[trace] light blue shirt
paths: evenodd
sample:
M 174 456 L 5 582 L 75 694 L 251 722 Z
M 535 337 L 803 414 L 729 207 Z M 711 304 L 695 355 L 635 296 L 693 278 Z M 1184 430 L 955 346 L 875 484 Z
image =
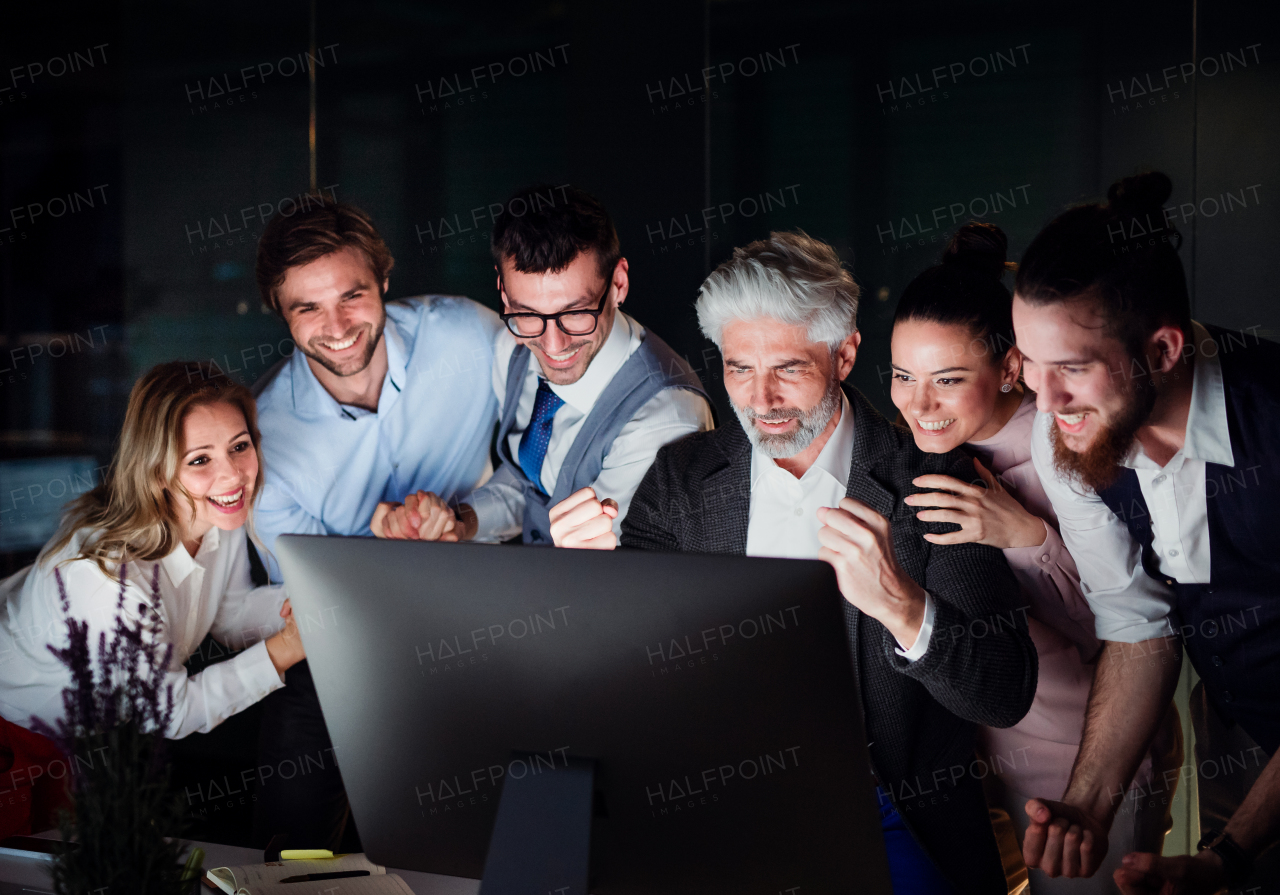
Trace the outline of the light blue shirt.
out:
M 466 497 L 488 474 L 490 444 L 499 409 L 490 380 L 495 336 L 502 324 L 494 312 L 464 297 L 423 296 L 387 302 L 385 330 L 388 368 L 376 412 L 337 402 L 318 381 L 300 350 L 274 368 L 255 385 L 266 475 L 254 515 L 254 527 L 270 552 L 281 533 L 371 536 L 369 523 L 379 501 L 398 501 L 421 488 L 449 500 Z M 278 567 L 269 559 L 272 580 L 280 581 Z

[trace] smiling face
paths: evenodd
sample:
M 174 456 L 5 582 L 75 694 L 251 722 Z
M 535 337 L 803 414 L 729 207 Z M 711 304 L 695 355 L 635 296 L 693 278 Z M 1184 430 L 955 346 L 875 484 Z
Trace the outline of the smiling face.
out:
M 381 341 L 386 318 L 382 295 L 388 283 L 378 283 L 368 261 L 359 250 L 349 247 L 288 270 L 278 291 L 281 312 L 296 345 L 313 362 L 338 377 L 349 377 L 365 371 Z
M 1012 314 L 1018 346 L 1024 356 L 1024 374 L 1028 386 L 1037 392 L 1037 410 L 1054 414 L 1055 427 L 1051 434 L 1058 468 L 1076 474 L 1096 490 L 1114 479 L 1117 468 L 1131 449 L 1135 436 L 1153 408 L 1156 396 L 1149 373 L 1150 361 L 1133 358 L 1120 340 L 1109 333 L 1105 319 L 1089 299 L 1031 305 L 1015 294 Z
M 182 424 L 182 440 L 177 479 L 195 501 L 195 515 L 184 535 L 184 541 L 199 540 L 212 527 L 230 531 L 244 525 L 248 518 L 259 471 L 258 454 L 252 442 L 244 415 L 238 406 L 224 401 L 194 406 L 187 413 Z M 180 506 L 186 501 L 175 495 Z
M 1082 300 L 1033 305 L 1014 295 L 1013 315 L 1017 344 L 1024 356 L 1026 384 L 1037 393 L 1037 409 L 1054 414 L 1059 439 L 1068 449 L 1080 453 L 1088 450 L 1106 431 L 1115 429 L 1119 423 L 1131 423 L 1136 407 L 1146 403 L 1140 395 L 1148 383 L 1145 376 L 1133 374 L 1145 367 L 1140 361 L 1136 367 L 1122 342 L 1108 333 L 1105 320 L 1090 301 Z
M 994 362 L 986 340 L 976 337 L 969 326 L 908 319 L 895 324 L 891 344 L 893 376 L 890 397 L 910 427 L 917 445 L 922 451 L 944 453 L 971 441 L 985 440 L 997 434 L 1005 421 L 997 411 L 1002 396 L 1001 385 L 1016 383 L 1020 361 L 1016 348 Z
M 774 460 L 793 457 L 813 447 L 822 448 L 816 441 L 834 429 L 835 415 L 841 406 L 839 385 L 852 369 L 861 335 L 854 333 L 834 354 L 826 343 L 809 341 L 807 326 L 786 324 L 771 318 L 726 322 L 721 336 L 726 388 L 734 410 L 753 444 Z
M 558 385 L 572 384 L 581 378 L 611 332 L 617 309 L 625 300 L 629 288 L 627 260 L 623 257 L 614 267 L 611 281 L 601 276 L 594 251 L 579 253 L 565 269 L 558 272 L 526 273 L 516 270 L 509 258 L 503 260 L 498 284 L 506 313 L 554 314 L 574 310 L 597 310 L 607 285 L 609 294 L 594 332 L 584 336 L 567 335 L 554 321 L 548 321 L 544 332 L 538 337 L 516 339 L 531 350 L 547 380 Z

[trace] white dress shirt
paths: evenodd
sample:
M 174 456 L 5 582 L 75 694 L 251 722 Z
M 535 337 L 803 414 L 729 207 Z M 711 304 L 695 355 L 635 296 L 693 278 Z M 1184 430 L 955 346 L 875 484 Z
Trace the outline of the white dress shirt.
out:
M 159 562 L 160 645 L 174 646 L 164 684 L 172 687 L 175 709 L 166 737 L 177 738 L 210 729 L 284 685 L 263 642 L 285 625 L 278 614 L 285 598 L 283 586 L 252 587 L 244 529 L 224 532 L 214 527 L 205 535 L 194 559 L 181 544 Z M 118 613 L 129 625 L 139 620 L 138 604 L 152 602 L 151 582 L 156 563 L 128 563 L 124 607 L 118 607 L 120 584 L 118 575 L 107 576 L 89 559 L 74 559 L 85 537 L 82 530 L 57 554 L 42 555 L 36 564 L 0 582 L 0 713 L 8 720 L 28 728 L 36 717 L 52 725 L 63 715 L 62 690 L 73 685 L 69 671 L 47 648 L 51 644 L 64 649 L 68 643 L 67 616 L 88 623 L 89 642 L 96 669 L 100 632 L 111 641 Z M 189 677 L 184 665 L 206 636 L 242 653 Z M 69 611 L 64 613 L 54 570 L 59 567 L 69 603 Z
M 1062 538 L 1079 566 L 1082 588 L 1094 612 L 1099 639 L 1131 643 L 1171 634 L 1172 592 L 1143 572 L 1141 547 L 1133 540 L 1125 523 L 1111 511 L 1092 490 L 1067 478 L 1054 467 L 1050 431 L 1054 417 L 1044 413 L 1038 415 L 1032 447 L 1033 461 L 1058 516 Z M 1183 447 L 1162 467 L 1149 457 L 1137 441 L 1122 465 L 1134 470 L 1150 515 L 1153 534 L 1152 546 L 1162 574 L 1181 583 L 1209 583 L 1211 568 L 1206 489 L 1206 462 L 1233 466 L 1221 365 L 1215 352 L 1195 351 L 1192 393 Z M 1199 323 L 1191 324 L 1196 347 L 1214 344 L 1211 336 Z
M 605 456 L 603 466 L 593 485 L 599 498 L 611 497 L 619 503 L 619 513 L 612 526 L 619 536 L 629 503 L 660 447 L 687 434 L 714 428 L 710 405 L 701 395 L 684 388 L 667 388 L 650 398 L 620 431 Z M 551 436 L 541 471 L 540 484 L 546 494 L 554 493 L 561 467 L 582 426 L 609 383 L 642 342 L 644 327 L 618 310 L 610 333 L 580 379 L 570 385 L 549 384 L 552 391 L 565 402 L 553 417 Z M 477 541 L 502 541 L 520 534 L 523 526 L 524 494 L 519 477 L 504 466 L 466 500 L 478 515 Z M 519 455 L 519 442 L 532 416 L 541 369 L 535 357 L 530 357 L 513 427 L 508 437 L 512 457 Z M 493 388 L 500 406 L 505 399 L 510 358 L 516 347 L 516 339 L 504 328 L 496 337 L 492 375 Z
M 847 492 L 854 442 L 853 410 L 843 393 L 840 418 L 834 431 L 813 464 L 798 478 L 754 446 L 752 451 L 750 504 L 746 552 L 748 556 L 817 559 L 820 548 L 818 532 L 823 527 L 816 514 L 820 507 L 836 507 Z M 910 649 L 897 649 L 898 654 L 911 661 L 918 660 L 926 652 L 933 628 L 935 612 L 932 597 L 926 594 L 925 616 L 920 630 Z

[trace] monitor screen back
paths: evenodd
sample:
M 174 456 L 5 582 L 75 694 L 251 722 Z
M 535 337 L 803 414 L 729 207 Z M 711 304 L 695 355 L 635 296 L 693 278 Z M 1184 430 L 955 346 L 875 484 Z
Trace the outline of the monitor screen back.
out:
M 602 893 L 890 892 L 857 688 L 848 653 L 842 598 L 826 563 L 737 557 L 285 536 L 276 547 L 361 838 L 370 859 L 387 866 L 480 878 L 504 779 L 545 772 L 576 756 L 597 761 L 591 860 L 592 891 Z

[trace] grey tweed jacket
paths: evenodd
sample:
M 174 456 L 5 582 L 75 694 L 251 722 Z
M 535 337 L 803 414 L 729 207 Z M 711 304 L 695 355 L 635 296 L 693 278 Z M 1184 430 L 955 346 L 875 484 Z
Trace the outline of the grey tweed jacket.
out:
M 846 602 L 844 608 L 853 669 L 860 685 L 874 773 L 915 836 L 959 893 L 1003 893 L 1006 886 L 980 783 L 990 769 L 974 758 L 976 726 L 1012 727 L 1028 712 L 1037 686 L 1037 654 L 1026 629 L 1024 600 L 1000 550 L 977 544 L 933 546 L 921 535 L 957 530 L 953 524 L 920 522 L 901 498 L 918 490 L 911 480 L 926 473 L 944 473 L 968 482 L 976 477 L 971 459 L 963 453 L 931 454 L 917 450 L 910 433 L 892 425 L 854 389 L 844 386 L 854 412 L 854 443 L 847 495 L 865 503 L 890 520 L 897 559 L 906 572 L 933 596 L 936 612 L 934 631 L 924 656 L 912 664 L 895 653 L 896 642 L 885 627 Z M 622 546 L 665 551 L 745 554 L 749 518 L 751 445 L 736 418 L 724 426 L 663 446 L 636 493 L 622 525 Z

